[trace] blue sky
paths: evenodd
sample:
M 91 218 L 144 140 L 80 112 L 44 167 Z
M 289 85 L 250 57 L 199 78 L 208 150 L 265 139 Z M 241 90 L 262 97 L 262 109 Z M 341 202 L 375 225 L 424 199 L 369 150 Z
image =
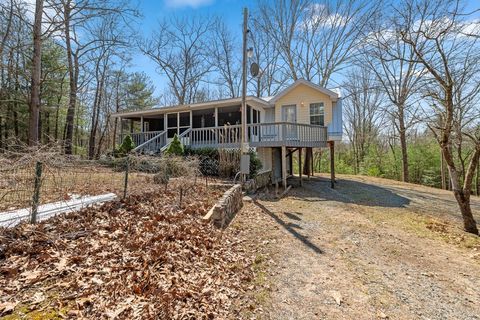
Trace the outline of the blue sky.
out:
M 186 15 L 192 14 L 199 15 L 213 15 L 222 17 L 229 27 L 232 32 L 237 32 L 240 36 L 242 25 L 242 9 L 246 7 L 253 11 L 257 4 L 257 0 L 139 0 L 140 4 L 139 8 L 143 14 L 143 18 L 140 24 L 140 34 L 148 37 L 158 24 L 158 21 L 173 14 Z M 156 95 L 160 95 L 164 90 L 166 83 L 164 77 L 157 73 L 155 63 L 140 53 L 136 53 L 133 58 L 131 70 L 136 71 L 145 72 L 152 80 L 156 88 Z M 467 9 L 472 11 L 480 9 L 480 0 L 467 0 Z M 475 18 L 480 20 L 480 12 L 476 12 Z
M 257 0 L 248 0 L 244 1 L 238 0 L 140 0 L 140 9 L 143 15 L 143 18 L 140 24 L 140 33 L 147 37 L 157 25 L 159 20 L 172 14 L 177 14 L 216 15 L 222 17 L 233 32 L 241 33 L 242 21 L 242 11 L 244 7 L 254 8 Z M 140 53 L 136 53 L 133 59 L 132 70 L 144 72 L 152 79 L 156 88 L 156 94 L 160 96 L 166 83 L 163 77 L 156 72 L 154 63 Z

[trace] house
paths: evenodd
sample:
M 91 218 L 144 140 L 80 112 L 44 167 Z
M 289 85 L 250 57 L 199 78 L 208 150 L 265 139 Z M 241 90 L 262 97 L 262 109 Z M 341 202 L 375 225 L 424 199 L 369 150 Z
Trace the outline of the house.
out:
M 247 97 L 246 129 L 245 136 L 249 148 L 255 148 L 265 170 L 271 170 L 273 182 L 282 182 L 286 186 L 287 176 L 292 173 L 293 154 L 298 150 L 300 163 L 303 149 L 307 149 L 305 155 L 307 163 L 312 156 L 312 148 L 330 148 L 333 188 L 334 172 L 333 154 L 334 142 L 342 139 L 342 105 L 339 93 L 318 86 L 306 80 L 298 80 L 273 97 L 259 98 L 252 96 Z M 155 108 L 148 110 L 119 113 L 114 115 L 122 120 L 120 140 L 127 134 L 131 135 L 136 145 L 136 151 L 157 153 L 166 150 L 175 134 L 179 136 L 183 144 L 195 148 L 211 147 L 218 148 L 241 148 L 241 98 L 233 98 L 192 104 Z M 309 175 L 311 170 L 309 165 L 305 170 Z M 129 124 L 127 132 L 125 123 Z

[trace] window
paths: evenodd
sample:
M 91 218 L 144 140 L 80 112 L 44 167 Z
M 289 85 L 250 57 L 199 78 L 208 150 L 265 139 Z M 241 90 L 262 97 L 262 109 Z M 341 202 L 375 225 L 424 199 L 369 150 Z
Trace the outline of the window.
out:
M 310 124 L 315 125 L 319 125 L 324 126 L 324 106 L 323 102 L 321 103 L 314 103 L 310 104 Z

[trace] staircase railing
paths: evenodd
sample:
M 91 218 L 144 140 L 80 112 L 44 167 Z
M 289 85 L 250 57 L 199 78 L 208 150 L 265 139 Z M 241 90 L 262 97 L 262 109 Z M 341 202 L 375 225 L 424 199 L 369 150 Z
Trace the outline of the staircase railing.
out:
M 188 128 L 188 129 L 179 135 L 178 137 L 183 146 L 190 145 L 190 133 L 192 130 L 192 128 Z M 171 144 L 172 140 L 171 141 L 165 144 L 160 150 L 161 153 L 165 152 Z
M 152 138 L 139 145 L 135 148 L 132 150 L 135 152 L 140 152 L 155 153 L 160 152 L 161 148 L 166 145 L 167 142 L 166 137 L 166 131 L 161 131 L 160 133 L 156 135 Z

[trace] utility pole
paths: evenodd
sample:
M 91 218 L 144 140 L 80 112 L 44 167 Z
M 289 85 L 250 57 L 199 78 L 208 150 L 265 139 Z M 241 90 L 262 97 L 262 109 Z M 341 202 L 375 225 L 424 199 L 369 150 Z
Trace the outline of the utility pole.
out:
M 246 95 L 247 91 L 247 36 L 249 31 L 248 28 L 248 9 L 244 7 L 243 14 L 243 34 L 242 57 L 242 95 L 241 118 L 241 162 L 242 182 L 246 181 L 245 180 L 245 175 L 249 173 L 249 163 L 248 148 L 247 117 Z

